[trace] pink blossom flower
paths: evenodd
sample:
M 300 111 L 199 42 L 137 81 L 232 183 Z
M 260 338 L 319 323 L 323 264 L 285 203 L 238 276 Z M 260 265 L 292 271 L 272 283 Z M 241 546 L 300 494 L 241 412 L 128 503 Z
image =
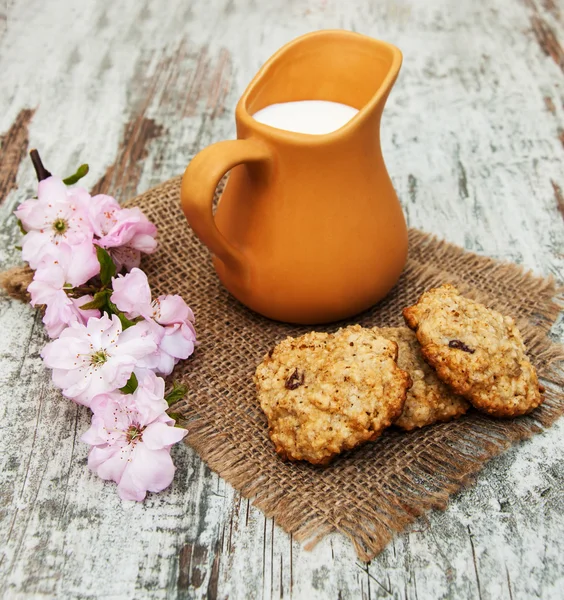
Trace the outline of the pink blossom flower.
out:
M 37 199 L 27 199 L 19 204 L 17 208 L 14 213 L 21 223 L 23 227 L 27 232 L 29 228 L 26 224 L 30 214 L 31 214 L 38 201 Z
M 81 309 L 82 306 L 94 300 L 92 295 L 84 295 L 79 298 L 69 298 L 63 290 L 59 290 L 50 294 L 48 298 L 43 298 L 37 294 L 35 304 L 32 300 L 32 306 L 41 305 L 46 305 L 45 312 L 42 320 L 46 328 L 47 333 L 51 339 L 59 337 L 62 331 L 69 325 L 74 322 L 85 324 L 91 316 L 95 318 L 100 316 L 100 312 L 96 309 Z
M 53 381 L 56 386 L 62 389 L 63 395 L 88 406 L 93 397 L 99 394 L 111 392 L 125 385 L 139 360 L 156 351 L 156 343 L 138 324 L 123 331 L 119 318 L 113 314 L 111 319 L 105 315 L 100 318 L 90 318 L 86 325 L 75 322 L 63 331 L 58 339 L 46 345 L 41 354 L 47 367 L 53 368 Z
M 120 246 L 122 247 L 108 248 L 108 251 L 118 271 L 124 269 L 128 271 L 140 265 L 141 261 L 141 252 L 127 246 Z
M 194 322 L 195 319 L 192 311 L 180 295 L 168 295 L 166 296 L 159 296 L 152 304 L 153 313 L 152 318 L 161 325 L 183 324 L 189 322 Z
M 142 315 L 145 319 L 152 319 L 162 325 L 181 324 L 194 321 L 194 314 L 180 295 L 161 295 L 155 300 L 151 302 L 151 291 L 146 274 L 138 268 L 134 268 L 128 273 L 112 279 L 113 293 L 110 300 L 131 319 Z
M 67 188 L 61 180 L 52 176 L 38 183 L 38 200 L 26 200 L 15 212 L 27 233 L 22 240 L 22 257 L 35 270 L 41 261 L 46 250 L 63 242 L 71 245 L 75 245 L 88 240 L 92 240 L 93 232 L 87 215 L 86 206 L 90 196 L 83 188 Z
M 91 196 L 91 200 L 88 207 L 88 212 L 92 227 L 96 236 L 100 239 L 107 234 L 117 223 L 116 215 L 120 212 L 121 208 L 116 199 L 108 195 L 102 194 Z
M 100 272 L 100 266 L 94 245 L 88 240 L 78 244 L 71 246 L 65 243 L 61 243 L 55 247 L 50 247 L 45 253 L 39 264 L 36 272 L 57 271 L 61 272 L 68 288 L 73 288 L 81 285 L 85 283 Z
M 151 253 L 155 251 L 157 244 L 155 238 L 157 230 L 154 224 L 150 222 L 139 208 L 121 208 L 114 198 L 104 195 L 93 196 L 90 208 L 90 217 L 95 234 L 100 238 L 98 244 L 109 251 L 119 271 L 123 265 L 128 269 L 139 266 L 141 253 Z
M 136 391 L 132 394 L 137 410 L 143 419 L 148 422 L 153 420 L 168 408 L 168 402 L 164 399 L 165 385 L 165 381 L 150 370 L 144 370 L 136 369 L 138 384 Z
M 138 325 L 145 329 L 148 335 L 150 335 L 157 345 L 156 351 L 149 355 L 141 359 L 138 363 L 139 367 L 153 370 L 158 373 L 165 375 L 171 374 L 176 364 L 181 360 L 187 359 L 193 353 L 197 343 L 195 330 L 193 325 L 189 322 L 181 324 L 176 323 L 165 327 L 152 320 L 140 322 Z
M 149 221 L 142 211 L 138 207 L 120 209 L 115 215 L 115 225 L 100 238 L 100 246 L 107 248 L 114 248 L 120 246 L 127 246 L 144 253 L 152 253 L 156 249 L 157 243 L 155 239 L 157 231 L 155 225 Z
M 129 395 L 116 393 L 99 395 L 92 400 L 91 407 L 94 413 L 91 427 L 80 439 L 92 446 L 88 459 L 89 468 L 105 480 L 112 480 L 118 484 L 118 493 L 123 500 L 143 500 L 148 492 L 160 492 L 170 485 L 174 476 L 175 468 L 170 455 L 170 449 L 172 445 L 182 440 L 187 433 L 185 429 L 174 427 L 174 421 L 165 412 L 168 403 L 163 399 L 164 387 L 164 380 L 152 376 L 140 383 L 136 393 Z
M 153 318 L 153 313 L 151 297 L 151 291 L 146 274 L 138 268 L 133 268 L 130 272 L 125 275 L 120 275 L 112 279 L 112 285 L 113 293 L 110 300 L 117 306 L 119 310 L 124 312 L 129 319 L 133 319 L 142 316 L 146 319 Z
M 96 256 L 95 250 L 91 242 L 86 241 L 73 247 L 64 243 L 51 247 L 39 264 L 32 282 L 28 287 L 31 298 L 31 305 L 36 306 L 44 305 L 46 307 L 43 322 L 46 327 L 48 335 L 52 338 L 57 338 L 66 326 L 73 322 L 84 324 L 91 317 L 100 317 L 99 310 L 83 310 L 79 307 L 93 300 L 91 295 L 84 295 L 78 298 L 69 298 L 66 292 L 84 283 L 99 272 L 100 266 Z
M 151 290 L 145 273 L 139 269 L 133 268 L 130 273 L 113 279 L 112 283 L 114 291 L 110 300 L 131 319 L 141 316 L 147 320 L 139 324 L 154 340 L 158 347 L 154 353 L 142 359 L 139 364 L 142 368 L 149 368 L 166 375 L 170 374 L 179 360 L 188 358 L 193 352 L 196 344 L 196 334 L 193 323 L 194 319 L 193 312 L 179 295 L 160 296 L 151 303 Z
M 53 281 L 49 281 L 37 279 L 30 285 L 29 290 L 35 284 L 44 286 L 45 295 L 41 292 L 36 292 L 35 297 L 32 301 L 32 306 L 42 305 L 46 306 L 43 321 L 50 338 L 57 338 L 67 326 L 74 322 L 84 324 L 92 317 L 96 318 L 100 316 L 100 312 L 96 309 L 81 309 L 82 306 L 92 301 L 93 297 L 90 295 L 84 295 L 79 298 L 69 298 L 63 289 L 56 291 L 54 287 L 60 283 L 56 282 L 53 286 Z

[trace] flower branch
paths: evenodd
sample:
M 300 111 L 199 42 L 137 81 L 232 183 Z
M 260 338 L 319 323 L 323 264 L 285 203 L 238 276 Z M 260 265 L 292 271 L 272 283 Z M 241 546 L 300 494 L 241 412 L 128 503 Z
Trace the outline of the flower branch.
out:
M 51 340 L 40 353 L 46 366 L 51 369 L 53 382 L 66 397 L 93 410 L 92 427 L 81 437 L 90 447 L 88 466 L 103 479 L 115 481 L 122 499 L 142 500 L 148 492 L 159 492 L 170 485 L 175 469 L 170 456 L 170 448 L 184 437 L 188 431 L 175 425 L 175 415 L 167 414 L 168 408 L 186 395 L 186 387 L 175 384 L 167 396 L 162 375 L 169 375 L 178 362 L 189 357 L 197 345 L 193 313 L 182 298 L 176 295 L 153 297 L 146 275 L 139 267 L 141 256 L 156 250 L 156 228 L 138 208 L 121 208 L 114 198 L 106 195 L 91 196 L 83 187 L 71 187 L 88 173 L 88 165 L 81 165 L 74 174 L 63 180 L 53 176 L 45 167 L 37 150 L 32 150 L 30 156 L 39 181 L 37 197 L 23 201 L 15 212 L 23 234 L 22 255 L 34 271 L 33 281 L 28 286 L 32 305 L 44 308 L 43 322 Z

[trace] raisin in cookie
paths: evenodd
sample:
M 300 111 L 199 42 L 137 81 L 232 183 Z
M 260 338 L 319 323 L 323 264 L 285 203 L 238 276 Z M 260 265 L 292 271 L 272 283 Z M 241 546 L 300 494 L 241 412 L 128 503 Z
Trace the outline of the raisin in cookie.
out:
M 526 355 L 526 350 L 520 334 L 512 319 L 460 295 L 457 289 L 451 285 L 446 284 L 424 293 L 416 304 L 403 310 L 403 314 L 407 325 L 415 331 L 425 359 L 436 371 L 439 378 L 448 384 L 453 391 L 464 396 L 479 410 L 498 417 L 510 417 L 526 414 L 541 404 L 542 399 L 536 372 Z
M 466 413 L 470 405 L 463 397 L 452 392 L 446 384 L 441 381 L 433 370 L 425 361 L 421 353 L 421 348 L 415 334 L 405 326 L 395 328 L 373 328 L 377 334 L 397 343 L 399 352 L 397 362 L 398 366 L 409 374 L 413 382 L 412 387 L 408 390 L 405 405 L 399 418 L 395 420 L 394 424 L 404 430 L 409 431 L 439 422 L 446 422 L 457 418 Z
M 256 370 L 255 381 L 261 406 L 268 419 L 270 436 L 279 455 L 288 460 L 306 460 L 314 464 L 326 464 L 336 455 L 369 440 L 373 440 L 398 417 L 402 410 L 410 382 L 409 376 L 397 366 L 397 344 L 378 335 L 373 331 L 356 325 L 339 330 L 334 334 L 312 332 L 297 338 L 287 338 L 268 353 Z

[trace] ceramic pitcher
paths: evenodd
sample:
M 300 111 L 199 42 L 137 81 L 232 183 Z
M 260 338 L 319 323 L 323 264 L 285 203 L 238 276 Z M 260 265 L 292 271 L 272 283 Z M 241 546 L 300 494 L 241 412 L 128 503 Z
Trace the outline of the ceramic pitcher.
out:
M 237 140 L 217 142 L 201 151 L 189 164 L 182 179 L 181 206 L 195 234 L 212 252 L 215 269 L 224 286 L 245 305 L 267 317 L 287 322 L 311 324 L 335 321 L 358 313 L 384 298 L 397 281 L 407 258 L 407 228 L 402 210 L 386 169 L 380 146 L 380 121 L 385 102 L 401 67 L 402 53 L 394 46 L 356 33 L 334 30 L 309 33 L 287 44 L 268 60 L 246 89 L 236 108 Z M 329 100 L 360 109 L 345 126 L 329 134 L 315 135 L 291 132 L 266 125 L 253 119 L 253 114 L 268 105 L 299 100 Z M 226 171 L 231 171 L 214 216 L 212 205 L 215 188 Z

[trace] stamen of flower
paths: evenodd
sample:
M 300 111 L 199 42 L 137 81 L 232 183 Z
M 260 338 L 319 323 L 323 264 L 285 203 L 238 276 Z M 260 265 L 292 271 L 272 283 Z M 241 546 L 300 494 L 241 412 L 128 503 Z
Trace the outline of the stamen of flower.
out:
M 142 434 L 144 430 L 139 424 L 131 424 L 126 433 L 126 439 L 128 443 L 134 444 L 139 441 L 142 441 Z
M 161 304 L 159 299 L 157 298 L 152 302 L 151 307 L 153 310 L 153 318 L 157 320 L 160 318 L 160 308 L 161 308 L 160 304 Z
M 57 218 L 52 224 L 52 227 L 56 234 L 61 235 L 65 233 L 68 229 L 68 223 L 65 219 L 61 218 Z
M 103 364 L 108 360 L 109 356 L 106 352 L 106 351 L 102 349 L 90 355 L 90 361 L 92 366 L 99 366 Z

